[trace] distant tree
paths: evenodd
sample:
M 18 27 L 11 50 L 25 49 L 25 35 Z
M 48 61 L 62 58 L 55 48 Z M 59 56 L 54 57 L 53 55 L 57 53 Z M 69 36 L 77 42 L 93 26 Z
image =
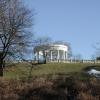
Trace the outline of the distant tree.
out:
M 46 45 L 51 43 L 52 41 L 53 40 L 49 37 L 39 37 L 35 40 L 37 40 L 37 45 Z
M 73 59 L 75 60 L 79 60 L 77 61 L 82 60 L 82 55 L 80 54 L 75 54 L 74 56 L 73 54 Z
M 92 60 L 95 60 L 96 59 L 96 55 L 93 54 L 91 57 Z
M 100 60 L 100 42 L 98 42 L 94 44 L 93 47 L 95 49 L 94 56 L 96 60 Z
M 72 49 L 70 43 L 66 44 L 68 45 L 68 58 L 71 58 L 73 54 L 72 53 Z
M 3 75 L 4 62 L 8 56 L 8 58 L 11 57 L 17 57 L 21 56 L 26 52 L 27 52 L 26 46 L 27 47 L 28 47 L 30 42 L 29 41 L 30 39 L 28 38 L 32 35 L 31 34 L 28 30 L 31 30 L 29 29 L 32 25 L 32 16 L 33 16 L 30 10 L 25 6 L 24 6 L 23 2 L 20 1 L 22 0 L 0 0 L 0 76 L 4 76 Z
M 97 59 L 95 60 L 100 60 L 100 56 L 95 58 Z
M 47 52 L 46 51 L 47 49 L 49 49 L 49 44 L 51 43 L 52 40 L 51 39 L 50 37 L 39 37 L 39 38 L 37 38 L 37 40 L 36 40 L 37 42 L 36 42 L 36 45 L 38 48 L 37 48 L 34 50 L 35 53 L 36 51 L 38 52 L 38 63 L 39 63 L 39 50 L 41 49 L 43 53 L 44 62 L 43 63 L 46 64 L 47 61 Z M 38 46 L 40 46 L 38 47 Z M 39 47 L 41 47 L 39 48 Z

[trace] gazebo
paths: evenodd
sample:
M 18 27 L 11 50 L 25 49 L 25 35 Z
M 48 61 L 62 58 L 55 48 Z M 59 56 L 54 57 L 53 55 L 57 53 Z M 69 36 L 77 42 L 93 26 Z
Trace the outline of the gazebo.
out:
M 38 61 L 42 58 L 49 62 L 62 62 L 67 60 L 68 59 L 69 49 L 69 45 L 67 43 L 61 42 L 56 42 L 49 44 L 45 44 L 39 45 L 34 48 L 34 54 L 35 60 L 39 60 Z

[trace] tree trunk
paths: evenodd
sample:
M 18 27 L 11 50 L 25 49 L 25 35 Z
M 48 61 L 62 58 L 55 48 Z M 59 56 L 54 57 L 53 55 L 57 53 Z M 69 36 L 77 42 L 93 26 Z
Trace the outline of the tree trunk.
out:
M 46 54 L 44 50 L 43 52 L 44 64 L 46 64 L 46 59 L 47 61 L 46 57 Z
M 37 53 L 37 59 L 39 65 L 39 50 Z
M 3 64 L 4 66 L 3 60 L 0 59 L 0 77 L 4 76 L 3 75 Z

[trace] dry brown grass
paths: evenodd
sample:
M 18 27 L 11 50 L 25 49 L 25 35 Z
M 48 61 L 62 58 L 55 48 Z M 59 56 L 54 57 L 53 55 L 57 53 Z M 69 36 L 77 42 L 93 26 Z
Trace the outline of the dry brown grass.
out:
M 28 80 L 22 79 L 21 80 L 11 79 L 0 78 L 0 100 L 100 100 L 100 80 L 98 80 L 95 78 L 91 78 L 87 80 L 77 80 L 72 77 L 66 77 L 66 78 L 62 76 L 60 78 L 59 76 L 55 79 L 49 79 L 41 77 L 39 77 L 35 79 Z

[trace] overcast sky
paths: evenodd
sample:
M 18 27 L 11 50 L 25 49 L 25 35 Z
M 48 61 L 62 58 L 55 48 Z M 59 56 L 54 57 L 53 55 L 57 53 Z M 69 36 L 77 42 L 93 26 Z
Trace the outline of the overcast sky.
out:
M 100 0 L 26 0 L 25 2 L 27 6 L 33 10 L 34 9 L 37 14 L 34 16 L 35 20 L 35 24 L 33 29 L 32 31 L 38 36 L 44 36 L 51 37 L 53 40 L 58 41 L 56 40 L 61 40 L 65 42 L 69 42 L 71 45 L 71 49 L 72 47 L 73 54 L 81 54 L 83 58 L 87 58 L 85 59 L 91 58 L 91 55 L 94 54 L 95 49 L 94 49 L 92 45 L 96 44 L 95 43 L 100 41 Z

